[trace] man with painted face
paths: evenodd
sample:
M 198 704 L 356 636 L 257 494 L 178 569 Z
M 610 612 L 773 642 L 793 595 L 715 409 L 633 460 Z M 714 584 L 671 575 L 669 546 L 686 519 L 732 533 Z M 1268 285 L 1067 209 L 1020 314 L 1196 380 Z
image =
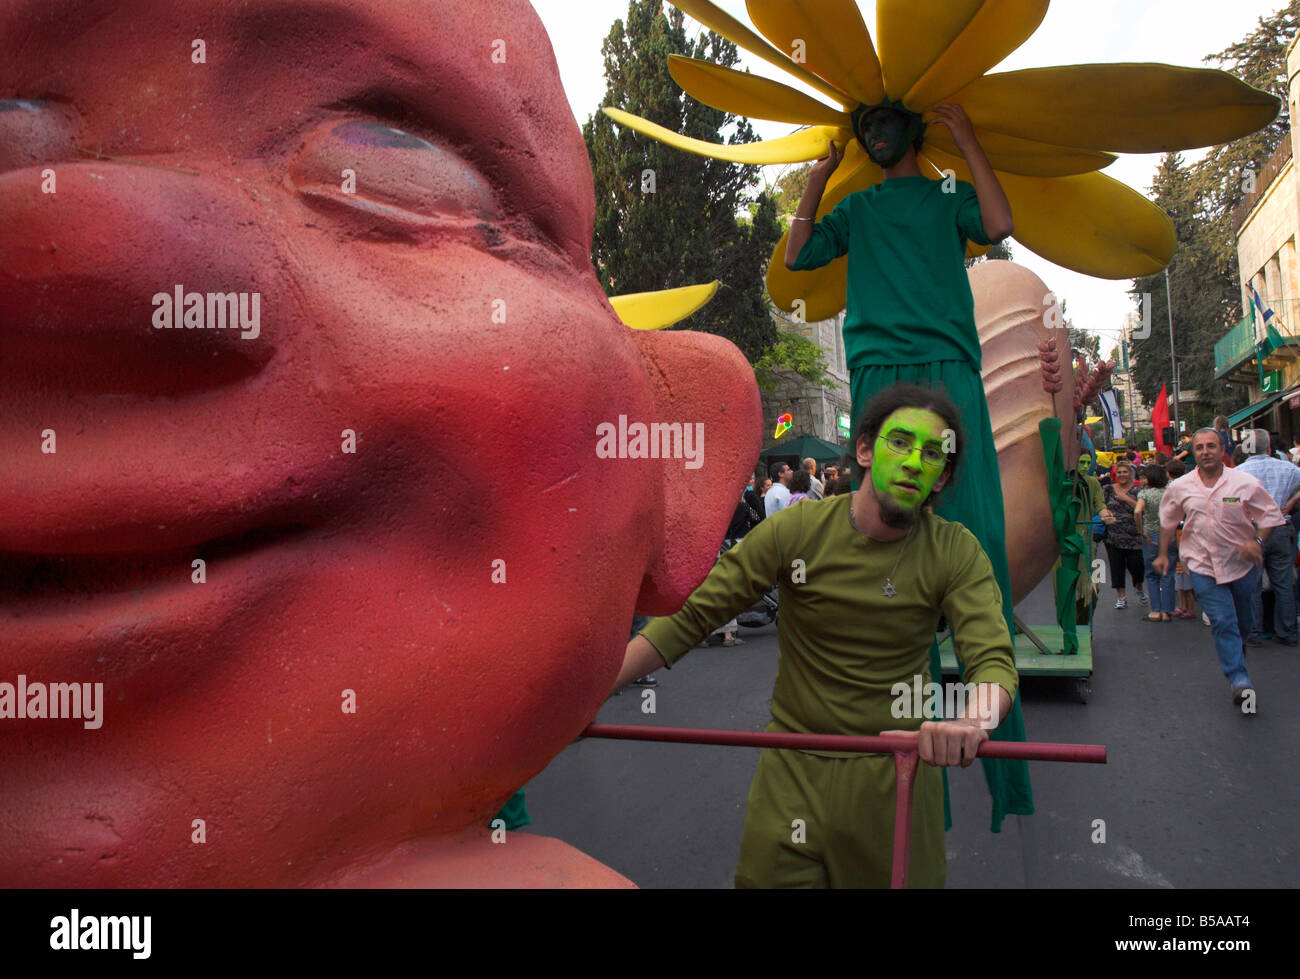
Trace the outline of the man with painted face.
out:
M 722 558 L 677 614 L 655 620 L 629 643 L 615 690 L 651 670 L 676 663 L 715 627 L 754 602 L 772 580 L 780 580 L 782 608 L 778 628 L 780 657 L 768 731 L 852 735 L 904 733 L 917 739 L 920 758 L 912 818 L 911 885 L 941 887 L 945 880 L 943 783 L 939 766 L 969 765 L 977 749 L 1010 709 L 1019 681 L 1001 609 L 1003 600 L 987 556 L 969 530 L 935 516 L 929 506 L 954 478 L 965 445 L 957 408 L 942 392 L 899 384 L 882 392 L 868 405 L 857 427 L 855 474 L 863 489 L 806 506 L 788 507 L 765 520 Z M 892 757 L 823 751 L 763 750 L 750 792 L 736 878 L 737 887 L 887 887 L 891 870 L 895 780 Z M 916 708 L 910 693 L 931 680 L 929 649 L 941 615 L 950 623 L 963 658 L 965 683 L 976 685 L 961 715 L 943 722 Z
M 853 113 L 854 133 L 871 161 L 881 168 L 883 180 L 865 190 L 850 194 L 818 222 L 815 217 L 828 181 L 843 156 L 832 141 L 827 156 L 814 165 L 788 237 L 785 265 L 795 271 L 819 268 L 844 255 L 848 256 L 846 313 L 843 330 L 854 420 L 877 392 L 899 381 L 940 388 L 954 399 L 967 426 L 969 442 L 963 446 L 963 470 L 937 507 L 941 517 L 964 524 L 985 548 L 1000 587 L 1008 637 L 1014 634 L 1011 585 L 999 467 L 981 373 L 981 349 L 965 262 L 968 241 L 987 246 L 1009 236 L 1014 231 L 1010 206 L 964 112 L 958 105 L 936 105 L 932 124 L 946 126 L 966 161 L 974 184 L 923 173 L 917 155 L 926 128 L 923 118 L 897 102 L 859 108 Z M 1033 814 L 1027 764 L 1019 761 L 993 760 L 982 763 L 993 800 L 992 829 L 998 832 L 1004 814 Z M 1017 741 L 1026 738 L 1018 700 L 995 739 Z M 939 672 L 938 645 L 932 649 L 932 670 Z

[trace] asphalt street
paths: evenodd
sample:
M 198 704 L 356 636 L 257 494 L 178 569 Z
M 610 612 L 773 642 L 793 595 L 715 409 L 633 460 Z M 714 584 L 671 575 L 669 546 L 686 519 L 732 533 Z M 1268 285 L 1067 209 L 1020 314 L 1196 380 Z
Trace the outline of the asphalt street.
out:
M 1257 715 L 1249 717 L 1234 711 L 1209 633 L 1199 620 L 1147 625 L 1132 589 L 1127 610 L 1114 610 L 1114 593 L 1104 586 L 1094 626 L 1092 694 L 1087 705 L 1076 702 L 1068 680 L 1026 678 L 1021 688 L 1029 740 L 1106 745 L 1107 765 L 1030 763 L 1036 815 L 1008 818 L 999 834 L 990 833 L 990 801 L 978 767 L 949 770 L 954 824 L 946 838 L 949 888 L 1085 887 L 1090 888 L 1256 888 L 1296 886 L 1300 753 L 1294 705 L 1300 701 L 1300 650 L 1271 643 L 1248 649 L 1247 664 L 1258 692 Z M 526 787 L 532 832 L 560 838 L 623 874 L 643 888 L 725 888 L 732 887 L 747 794 L 759 749 L 585 739 L 569 747 Z M 766 727 L 778 656 L 775 627 L 742 631 L 743 647 L 696 649 L 671 671 L 659 670 L 654 714 L 642 713 L 642 688 L 632 687 L 604 704 L 599 722 L 762 731 Z M 1030 625 L 1052 621 L 1050 584 L 1043 584 L 1017 610 Z

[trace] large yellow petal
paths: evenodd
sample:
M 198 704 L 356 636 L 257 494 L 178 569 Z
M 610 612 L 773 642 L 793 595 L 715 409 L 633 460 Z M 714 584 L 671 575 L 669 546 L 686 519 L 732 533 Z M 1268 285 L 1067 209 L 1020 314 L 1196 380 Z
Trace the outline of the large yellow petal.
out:
M 1011 206 L 1015 239 L 1035 253 L 1059 265 L 1081 273 L 1107 279 L 1135 278 L 1156 273 L 1169 264 L 1178 245 L 1172 221 L 1155 204 L 1125 185 L 1098 172 L 1072 176 L 1046 178 L 1000 173 L 996 174 Z M 937 169 L 952 169 L 959 179 L 972 180 L 964 160 L 929 147 L 924 154 Z
M 664 328 L 678 322 L 697 311 L 711 300 L 720 284 L 717 280 L 706 284 L 610 297 L 609 301 L 624 324 L 635 330 L 655 330 Z
M 970 84 L 947 100 L 962 106 L 978 129 L 1045 142 L 1120 152 L 1153 153 L 1221 144 L 1245 136 L 1271 122 L 1281 106 L 1277 99 L 1220 70 L 1130 63 L 1062 66 L 992 74 Z
M 669 55 L 669 72 L 679 86 L 697 100 L 715 108 L 740 116 L 804 125 L 820 125 L 851 127 L 851 119 L 848 113 L 830 107 L 786 85 L 752 74 L 740 72 L 708 62 L 675 55 Z
M 807 323 L 835 317 L 845 307 L 847 286 L 847 255 L 813 271 L 793 272 L 785 268 L 784 259 L 789 232 L 787 231 L 776 246 L 770 259 L 766 278 L 769 295 L 776 306 L 788 312 L 795 312 L 797 300 L 803 300 L 802 316 Z
M 1047 0 L 878 0 L 877 21 L 887 92 L 892 99 L 901 99 L 907 108 L 921 113 L 985 73 L 1019 47 L 1038 27 L 1049 8 Z
M 761 33 L 776 47 L 794 56 L 797 49 L 802 54 L 806 67 L 839 90 L 870 106 L 884 101 L 884 90 L 880 67 L 872 40 L 855 0 L 747 0 L 746 7 L 750 18 Z
M 760 165 L 803 162 L 819 159 L 826 155 L 828 142 L 832 140 L 842 144 L 853 138 L 849 128 L 817 126 L 774 140 L 732 145 L 717 144 L 684 136 L 630 113 L 611 107 L 605 107 L 601 110 L 617 123 L 672 147 L 698 155 L 731 162 Z
M 903 98 L 960 34 L 962 29 L 980 10 L 984 0 L 945 0 L 938 2 L 907 0 L 878 0 L 876 9 L 877 37 L 884 85 L 889 98 L 896 101 Z
M 852 97 L 838 90 L 770 44 L 744 24 L 708 0 L 668 0 L 672 4 L 709 29 L 735 43 L 743 49 L 783 70 L 834 101 L 846 106 L 851 105 Z
M 1057 145 L 976 129 L 976 136 L 994 170 L 1031 176 L 1063 176 L 1095 171 L 1107 167 L 1117 159 L 1116 155 L 1099 151 Z M 960 155 L 947 126 L 929 125 L 926 130 L 924 146 L 933 146 L 951 155 Z
M 778 243 L 769 262 L 766 281 L 770 298 L 779 309 L 794 311 L 796 300 L 801 299 L 806 303 L 802 314 L 809 322 L 834 317 L 844 308 L 846 297 L 847 256 L 842 257 L 817 270 L 795 272 L 785 268 L 785 253 L 788 231 Z M 854 142 L 849 144 L 845 157 L 829 181 L 817 211 L 818 218 L 828 214 L 848 195 L 868 188 L 883 180 L 883 173 Z

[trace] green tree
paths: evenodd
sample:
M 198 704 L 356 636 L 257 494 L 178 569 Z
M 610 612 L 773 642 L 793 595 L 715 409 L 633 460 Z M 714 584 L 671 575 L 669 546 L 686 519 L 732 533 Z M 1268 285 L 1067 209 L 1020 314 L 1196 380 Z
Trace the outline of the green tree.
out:
M 1181 390 L 1198 390 L 1212 412 L 1229 413 L 1244 404 L 1243 393 L 1214 380 L 1213 346 L 1241 315 L 1235 252 L 1223 246 L 1227 215 L 1211 218 L 1205 212 L 1204 185 L 1184 163 L 1180 153 L 1165 154 L 1151 189 L 1153 199 L 1173 220 L 1179 246 L 1168 269 L 1169 293 L 1172 300 L 1174 345 L 1178 352 Z M 1133 369 L 1134 381 L 1146 403 L 1154 403 L 1162 385 L 1172 388 L 1165 273 L 1137 278 L 1130 293 L 1140 308 L 1148 311 L 1150 331 L 1146 337 L 1135 337 L 1129 357 L 1137 359 Z
M 992 245 L 984 255 L 973 258 L 967 258 L 964 263 L 968 269 L 982 261 L 991 260 L 1000 260 L 1013 261 L 1013 256 L 1010 242 L 1010 238 Z
M 776 182 L 774 194 L 779 215 L 787 218 L 794 215 L 807 187 L 811 164 L 805 164 L 783 172 Z
M 825 376 L 826 366 L 823 349 L 816 343 L 796 332 L 782 330 L 776 343 L 753 364 L 757 383 L 762 391 L 769 393 L 775 390 L 778 380 L 791 380 L 796 376 L 824 387 L 833 387 L 835 383 Z
M 606 115 L 596 112 L 582 128 L 596 185 L 596 218 L 591 258 L 607 295 L 665 289 L 717 280 L 723 285 L 711 303 L 680 325 L 727 337 L 753 362 L 777 342 L 777 330 L 764 302 L 764 275 L 767 261 L 782 232 L 771 195 L 750 193 L 759 180 L 758 167 L 732 164 L 689 154 L 615 125 Z M 708 31 L 690 40 L 681 11 L 674 8 L 667 17 L 659 0 L 630 0 L 626 21 L 616 20 L 602 45 L 607 89 L 603 105 L 620 108 L 687 136 L 714 142 L 723 141 L 723 130 L 732 130 L 728 143 L 748 143 L 756 139 L 748 121 L 687 98 L 668 73 L 668 54 L 681 54 L 733 68 L 739 58 L 736 45 Z
M 1245 404 L 1245 390 L 1214 381 L 1213 345 L 1243 314 L 1233 212 L 1249 193 L 1265 162 L 1289 133 L 1288 90 L 1285 52 L 1300 25 L 1300 0 L 1289 0 L 1286 6 L 1258 22 L 1258 26 L 1243 39 L 1204 59 L 1250 84 L 1280 97 L 1282 111 L 1271 123 L 1255 133 L 1212 149 L 1195 167 L 1185 167 L 1179 153 L 1164 156 L 1152 189 L 1156 201 L 1174 220 L 1179 245 L 1168 271 L 1172 302 L 1174 342 L 1179 358 L 1181 389 L 1200 391 L 1208 415 L 1229 413 Z M 1151 335 L 1134 343 L 1135 381 L 1147 403 L 1153 402 L 1163 383 L 1172 386 L 1164 273 L 1135 280 L 1132 296 L 1140 303 L 1143 294 L 1149 294 Z
M 1090 363 L 1095 363 L 1101 359 L 1100 350 L 1100 335 L 1081 329 L 1068 324 L 1067 331 L 1070 347 L 1074 355 L 1071 360 L 1077 359 L 1077 354 L 1082 353 L 1088 356 Z
M 1282 102 L 1279 114 L 1269 125 L 1243 138 L 1213 148 L 1194 169 L 1194 179 L 1205 217 L 1220 228 L 1214 242 L 1216 248 L 1235 259 L 1235 229 L 1219 223 L 1243 200 L 1263 165 L 1289 132 L 1288 85 L 1285 51 L 1296 35 L 1300 14 L 1300 0 L 1292 1 L 1269 17 L 1259 19 L 1257 28 L 1240 41 L 1204 59 L 1255 87 L 1275 95 Z

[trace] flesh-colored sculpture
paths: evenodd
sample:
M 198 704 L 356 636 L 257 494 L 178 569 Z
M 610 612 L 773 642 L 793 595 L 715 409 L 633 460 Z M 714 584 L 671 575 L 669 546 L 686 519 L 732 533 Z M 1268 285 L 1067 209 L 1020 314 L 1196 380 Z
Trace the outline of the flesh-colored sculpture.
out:
M 1059 551 L 1053 529 L 1039 421 L 1053 416 L 1061 418 L 1064 459 L 1078 459 L 1077 439 L 1072 406 L 1075 378 L 1069 367 L 1061 372 L 1064 389 L 1053 397 L 1044 391 L 1039 369 L 1037 343 L 1055 336 L 1061 349 L 1069 349 L 1064 330 L 1048 328 L 1056 304 L 1045 284 L 1030 270 L 1008 261 L 984 261 L 973 266 L 968 273 L 975 304 L 975 318 L 982 346 L 984 383 L 1002 478 L 1007 549 L 1014 603 L 1022 600 L 1038 585 L 1056 562 Z
M 706 574 L 762 437 L 753 371 L 733 345 L 709 334 L 634 332 L 618 321 L 590 266 L 594 200 L 587 159 L 545 32 L 525 0 L 318 0 L 135 0 L 120 4 L 5 0 L 0 14 L 0 319 L 5 345 L 0 394 L 0 683 L 103 683 L 102 720 L 0 717 L 5 796 L 0 809 L 0 881 L 9 886 L 413 884 L 625 884 L 624 879 L 561 843 L 522 833 L 493 844 L 485 825 L 502 802 L 577 736 L 599 709 L 620 666 L 632 614 L 672 612 Z M 630 438 L 615 459 L 597 457 L 598 427 L 625 421 L 703 426 L 699 457 L 639 458 Z M 205 296 L 243 293 L 257 327 L 215 328 Z

